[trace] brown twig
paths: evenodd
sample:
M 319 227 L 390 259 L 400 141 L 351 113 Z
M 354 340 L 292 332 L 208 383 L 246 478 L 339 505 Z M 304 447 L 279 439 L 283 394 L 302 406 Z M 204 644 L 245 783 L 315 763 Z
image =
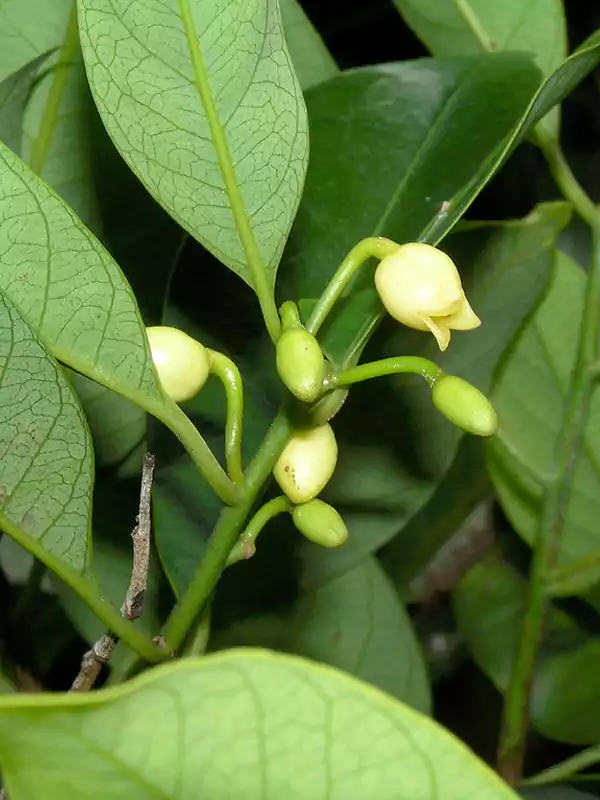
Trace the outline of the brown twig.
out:
M 155 463 L 155 456 L 147 452 L 143 460 L 139 507 L 137 522 L 131 533 L 133 548 L 132 570 L 129 586 L 121 610 L 122 617 L 130 621 L 138 619 L 142 614 L 146 590 L 150 556 L 151 514 L 151 492 Z M 70 691 L 85 692 L 92 688 L 100 673 L 102 668 L 109 660 L 119 640 L 112 632 L 106 632 L 83 656 L 79 672 L 72 684 Z

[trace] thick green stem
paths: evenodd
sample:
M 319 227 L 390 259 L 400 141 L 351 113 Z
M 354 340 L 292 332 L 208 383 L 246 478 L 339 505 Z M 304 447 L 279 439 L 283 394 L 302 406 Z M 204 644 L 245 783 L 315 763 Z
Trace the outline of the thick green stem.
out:
M 243 384 L 239 370 L 233 361 L 221 353 L 209 349 L 211 361 L 211 372 L 219 378 L 225 389 L 227 401 L 225 444 L 226 461 L 229 476 L 235 484 L 242 485 L 244 480 L 242 458 L 243 408 Z
M 290 501 L 282 495 L 272 499 L 263 505 L 256 513 L 247 524 L 245 529 L 238 539 L 231 551 L 227 563 L 228 566 L 250 557 L 254 554 L 256 540 L 261 531 L 270 520 L 281 513 L 290 512 L 292 508 Z
M 391 240 L 381 237 L 369 237 L 359 242 L 348 254 L 334 275 L 312 312 L 306 327 L 309 332 L 315 336 L 337 301 L 342 295 L 350 282 L 369 258 L 381 259 L 397 250 L 399 245 Z
M 328 380 L 325 388 L 335 388 L 349 385 L 378 377 L 395 374 L 408 373 L 417 374 L 424 378 L 431 387 L 443 373 L 441 369 L 433 362 L 425 358 L 414 356 L 398 356 L 367 363 L 344 370 Z
M 240 490 L 232 481 L 216 458 L 200 433 L 191 421 L 179 406 L 171 401 L 166 404 L 162 403 L 152 404 L 146 403 L 145 408 L 167 426 L 177 437 L 183 445 L 201 474 L 218 497 L 228 505 L 234 505 L 240 501 Z
M 166 651 L 172 653 L 177 650 L 186 637 L 195 620 L 204 607 L 217 583 L 254 502 L 268 479 L 291 432 L 291 425 L 284 413 L 280 413 L 275 419 L 256 456 L 250 464 L 246 473 L 245 493 L 242 501 L 238 507 L 224 509 L 208 543 L 206 551 L 185 593 L 167 620 L 164 631 Z
M 592 259 L 587 284 L 576 359 L 570 382 L 562 423 L 556 441 L 551 472 L 546 485 L 533 557 L 525 615 L 505 702 L 498 756 L 498 768 L 505 780 L 514 785 L 522 780 L 525 744 L 528 722 L 529 696 L 548 603 L 545 587 L 546 577 L 555 566 L 560 539 L 563 530 L 568 500 L 586 423 L 593 386 L 592 368 L 598 359 L 598 330 L 600 311 L 600 220 L 591 201 L 580 187 L 555 143 L 550 142 L 545 152 L 560 187 L 582 217 L 592 225 L 593 238 Z

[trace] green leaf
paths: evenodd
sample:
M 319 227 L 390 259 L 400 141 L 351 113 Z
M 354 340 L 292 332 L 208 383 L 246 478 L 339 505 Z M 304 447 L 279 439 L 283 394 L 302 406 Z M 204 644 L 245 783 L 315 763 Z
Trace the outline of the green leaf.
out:
M 357 566 L 319 588 L 305 590 L 288 621 L 287 634 L 283 640 L 283 649 L 337 667 L 387 692 L 398 699 L 426 713 L 430 713 L 431 703 L 430 690 L 423 657 L 409 618 L 386 575 L 375 558 L 369 556 Z
M 552 597 L 567 597 L 586 593 L 600 581 L 600 550 L 595 550 L 590 555 L 575 561 L 561 568 L 552 570 L 546 577 L 544 584 L 545 592 Z
M 0 5 L 0 81 L 23 67 L 41 54 L 55 48 L 64 35 L 74 0 L 4 0 Z
M 0 407 L 3 411 L 0 426 L 0 527 L 24 547 L 37 555 L 42 550 L 67 563 L 79 572 L 83 571 L 88 560 L 93 466 L 90 437 L 82 411 L 60 368 L 42 347 L 29 326 L 9 300 L 0 293 Z
M 280 0 L 280 9 L 285 37 L 292 61 L 300 86 L 304 90 L 335 76 L 339 70 L 337 64 L 300 4 L 297 0 Z
M 545 737 L 572 744 L 592 744 L 600 739 L 600 683 L 595 666 L 599 657 L 600 639 L 580 631 L 564 613 L 552 608 L 532 687 L 531 702 L 532 725 Z M 501 692 L 506 690 L 522 625 L 528 590 L 527 582 L 497 557 L 491 555 L 471 570 L 453 593 L 454 609 L 459 628 L 468 644 L 473 657 Z
M 436 797 L 440 800 L 509 800 L 517 795 L 455 738 L 430 719 L 339 672 L 296 659 L 257 651 L 240 651 L 172 664 L 152 671 L 122 687 L 89 695 L 55 695 L 2 697 L 0 701 L 0 759 L 9 795 L 16 800 L 39 796 L 51 800 L 64 797 L 65 780 L 73 796 L 103 799 L 109 786 L 111 800 L 189 797 L 193 795 L 216 798 L 319 800 L 328 796 L 356 800 L 360 798 Z M 234 753 L 236 769 L 231 769 Z
M 165 402 L 154 372 L 142 321 L 131 291 L 118 267 L 94 237 L 52 191 L 42 182 L 8 149 L 0 145 L 0 251 L 4 267 L 0 279 L 0 287 L 25 317 L 54 356 L 74 369 L 146 407 L 160 411 Z
M 96 460 L 100 465 L 113 466 L 121 464 L 137 451 L 145 439 L 146 431 L 146 414 L 138 405 L 77 373 L 70 373 L 69 377 L 84 410 L 92 435 Z
M 511 351 L 495 381 L 493 400 L 499 414 L 500 426 L 498 437 L 490 441 L 487 451 L 490 473 L 504 510 L 520 535 L 531 545 L 536 534 L 542 483 L 551 467 L 556 434 L 559 428 L 571 372 L 574 363 L 586 276 L 566 255 L 559 253 L 548 292 Z M 558 553 L 558 567 L 587 556 L 600 547 L 597 519 L 600 512 L 599 496 L 600 462 L 600 397 L 596 394 L 592 402 L 582 450 L 575 472 Z
M 408 24 L 435 56 L 465 55 L 471 53 L 507 51 L 528 51 L 533 53 L 544 75 L 550 75 L 564 60 L 567 54 L 566 28 L 562 0 L 536 0 L 525 5 L 519 0 L 510 0 L 500 3 L 491 3 L 486 0 L 393 0 L 396 6 Z M 559 117 L 557 111 L 547 123 L 553 133 L 558 134 Z
M 168 213 L 213 253 L 252 286 L 266 270 L 271 285 L 302 191 L 307 155 L 307 128 L 303 99 L 284 43 L 277 0 L 202 2 L 196 0 L 133 2 L 126 0 L 79 0 L 79 25 L 83 52 L 92 92 L 106 128 L 129 166 Z
M 33 80 L 37 71 L 47 58 L 47 53 L 34 59 L 23 67 L 7 77 L 0 84 L 0 139 L 15 152 L 19 155 L 24 111 Z
M 597 795 L 581 792 L 571 788 L 565 787 L 543 786 L 520 791 L 520 796 L 526 800 L 597 800 Z

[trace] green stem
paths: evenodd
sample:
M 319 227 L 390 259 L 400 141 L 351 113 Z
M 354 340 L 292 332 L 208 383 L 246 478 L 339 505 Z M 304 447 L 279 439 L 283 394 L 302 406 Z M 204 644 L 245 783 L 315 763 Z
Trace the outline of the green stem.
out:
M 325 389 L 336 388 L 342 386 L 346 386 L 373 378 L 400 373 L 412 373 L 422 376 L 431 387 L 442 374 L 442 370 L 433 362 L 425 358 L 414 356 L 398 356 L 367 363 L 346 369 L 326 381 Z
M 358 272 L 367 260 L 372 257 L 380 260 L 396 251 L 400 245 L 390 240 L 382 237 L 370 237 L 360 241 L 348 254 L 334 275 L 312 312 L 306 327 L 309 332 L 315 336 L 335 304 L 344 292 L 350 281 Z
M 232 549 L 256 498 L 270 475 L 291 432 L 291 425 L 286 416 L 281 412 L 275 419 L 257 454 L 246 471 L 246 490 L 242 501 L 238 507 L 223 510 L 209 541 L 203 558 L 198 566 L 186 591 L 167 620 L 164 630 L 166 652 L 172 653 L 178 649 L 186 637 L 194 622 L 210 597 L 226 565 Z
M 146 402 L 145 408 L 168 427 L 177 437 L 183 445 L 201 474 L 218 497 L 227 505 L 234 505 L 240 501 L 240 494 L 239 489 L 230 479 L 195 426 L 179 406 L 172 401 L 168 401 L 154 404 Z
M 255 514 L 248 523 L 245 529 L 238 539 L 231 551 L 227 562 L 227 566 L 249 558 L 254 554 L 256 539 L 266 524 L 273 518 L 281 513 L 290 512 L 292 508 L 290 501 L 282 495 L 272 499 L 263 505 Z
M 596 745 L 590 747 L 558 764 L 553 766 L 522 782 L 522 785 L 531 786 L 550 784 L 573 779 L 574 774 L 600 762 L 600 746 Z
M 68 586 L 72 589 L 102 623 L 132 650 L 148 662 L 162 661 L 166 656 L 165 651 L 152 643 L 121 615 L 120 611 L 104 598 L 94 583 L 83 574 L 79 573 L 62 560 L 56 557 L 42 546 L 38 540 L 28 535 L 8 519 L 4 514 L 0 513 L 0 525 L 6 533 L 47 567 Z
M 581 216 L 592 225 L 593 240 L 592 261 L 587 282 L 576 359 L 572 374 L 561 426 L 555 444 L 552 469 L 545 488 L 534 551 L 524 620 L 505 700 L 498 756 L 498 770 L 507 782 L 514 785 L 522 780 L 525 740 L 527 731 L 530 690 L 548 603 L 545 587 L 546 578 L 555 567 L 560 538 L 563 531 L 567 505 L 587 418 L 593 386 L 591 367 L 598 359 L 598 341 L 600 306 L 600 220 L 590 199 L 585 195 L 556 146 L 552 144 L 551 154 L 545 151 L 558 183 Z
M 543 152 L 546 159 L 552 176 L 565 198 L 571 202 L 577 214 L 589 225 L 593 228 L 598 224 L 598 211 L 594 203 L 577 180 L 565 158 L 559 143 L 542 127 L 538 125 L 535 130 L 533 139 Z
M 242 486 L 244 479 L 242 457 L 243 409 L 243 385 L 241 375 L 239 370 L 233 361 L 221 353 L 209 349 L 211 361 L 211 373 L 215 374 L 223 384 L 226 393 L 227 403 L 225 443 L 226 462 L 229 476 L 234 483 Z

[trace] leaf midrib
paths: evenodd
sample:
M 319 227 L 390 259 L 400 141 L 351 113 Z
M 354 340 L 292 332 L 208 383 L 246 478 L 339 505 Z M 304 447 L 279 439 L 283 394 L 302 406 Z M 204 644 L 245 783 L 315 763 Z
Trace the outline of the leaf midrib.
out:
M 232 212 L 238 233 L 247 261 L 254 287 L 259 295 L 258 287 L 263 286 L 266 292 L 270 291 L 266 277 L 266 271 L 251 226 L 233 164 L 225 131 L 220 119 L 214 96 L 211 89 L 189 0 L 178 0 L 178 3 L 189 48 L 191 61 L 194 72 L 194 84 L 206 113 L 206 117 L 226 191 L 230 201 Z

